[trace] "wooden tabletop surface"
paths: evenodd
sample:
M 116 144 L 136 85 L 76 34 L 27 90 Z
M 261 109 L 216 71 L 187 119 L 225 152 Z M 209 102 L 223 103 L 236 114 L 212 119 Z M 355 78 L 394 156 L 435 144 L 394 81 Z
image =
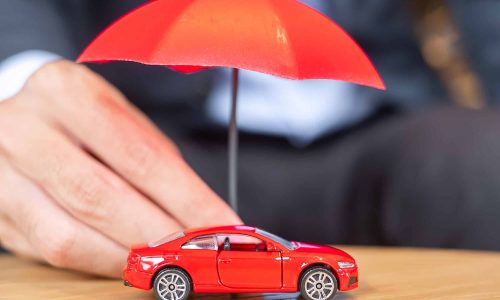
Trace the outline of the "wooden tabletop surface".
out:
M 338 294 L 335 300 L 350 299 L 459 299 L 500 299 L 500 253 L 419 249 L 351 247 L 344 248 L 357 259 L 360 270 L 360 288 L 351 292 Z M 4 254 L 0 259 L 0 299 L 69 299 L 73 300 L 88 299 L 115 299 L 126 300 L 141 299 L 150 300 L 154 299 L 152 293 L 122 286 L 121 281 L 101 279 L 55 269 L 42 265 L 24 261 Z M 267 295 L 240 295 L 235 298 L 248 299 L 300 299 L 299 294 L 271 294 Z M 194 299 L 230 299 L 230 295 L 195 295 Z

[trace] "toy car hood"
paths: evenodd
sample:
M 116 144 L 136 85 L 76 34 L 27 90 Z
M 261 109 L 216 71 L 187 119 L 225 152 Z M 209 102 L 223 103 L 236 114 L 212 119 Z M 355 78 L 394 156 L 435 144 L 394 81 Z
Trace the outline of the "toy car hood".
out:
M 350 261 L 355 262 L 355 260 L 352 256 L 345 252 L 339 249 L 333 247 L 322 245 L 311 244 L 299 242 L 294 242 L 294 244 L 298 246 L 297 247 L 294 252 L 315 253 L 316 253 L 320 255 L 332 255 L 341 257 Z

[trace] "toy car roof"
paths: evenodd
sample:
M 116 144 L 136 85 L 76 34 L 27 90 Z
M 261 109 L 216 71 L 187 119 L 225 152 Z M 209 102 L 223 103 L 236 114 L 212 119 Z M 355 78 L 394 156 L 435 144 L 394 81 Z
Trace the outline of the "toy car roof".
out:
M 187 235 L 194 234 L 210 234 L 222 232 L 228 233 L 233 232 L 255 232 L 256 228 L 251 226 L 243 225 L 236 225 L 232 226 L 228 226 L 208 227 L 189 229 L 188 229 L 183 232 Z

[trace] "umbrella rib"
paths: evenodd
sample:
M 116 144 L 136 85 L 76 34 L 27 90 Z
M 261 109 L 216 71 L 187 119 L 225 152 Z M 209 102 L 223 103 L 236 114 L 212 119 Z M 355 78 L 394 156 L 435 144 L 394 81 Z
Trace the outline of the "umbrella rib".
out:
M 288 60 L 294 62 L 294 66 L 295 76 L 292 78 L 297 80 L 299 79 L 303 79 L 301 77 L 300 69 L 299 71 L 300 66 L 298 63 L 297 56 L 295 52 L 295 48 L 293 46 L 293 42 L 290 35 L 289 34 L 287 29 L 287 26 L 282 26 L 285 25 L 281 16 L 280 11 L 280 10 L 276 8 L 274 0 L 271 0 L 270 3 L 271 3 L 271 7 L 275 15 L 278 16 L 279 23 L 281 28 L 283 28 L 282 33 L 286 36 L 286 40 L 288 44 L 286 48 L 289 50 L 288 53 L 293 59 Z M 282 0 L 277 0 L 280 1 Z
M 193 3 L 193 0 L 189 0 L 189 2 L 185 2 L 183 8 L 179 10 L 179 12 L 173 19 L 166 21 L 170 23 L 170 26 L 168 26 L 168 30 L 164 31 L 160 40 L 163 42 L 158 42 L 155 48 L 151 53 L 149 56 L 149 60 L 152 61 L 156 61 L 158 53 L 162 52 L 158 50 L 160 50 L 163 48 L 165 43 L 162 41 L 167 41 L 169 37 L 170 33 L 174 31 L 175 27 L 179 24 L 178 20 L 182 18 L 186 12 L 190 9 L 190 5 L 194 4 Z M 187 64 L 172 64 L 172 63 L 168 65 L 175 66 L 187 66 Z M 162 63 L 156 63 L 152 65 L 165 65 Z M 162 57 L 163 56 L 169 53 L 162 53 Z

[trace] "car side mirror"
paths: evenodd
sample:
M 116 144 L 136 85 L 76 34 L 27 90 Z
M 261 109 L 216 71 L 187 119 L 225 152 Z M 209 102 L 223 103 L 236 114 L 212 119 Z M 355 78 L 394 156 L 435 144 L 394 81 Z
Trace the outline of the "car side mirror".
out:
M 224 241 L 223 247 L 224 251 L 230 251 L 231 249 L 230 241 L 229 238 L 226 238 Z

